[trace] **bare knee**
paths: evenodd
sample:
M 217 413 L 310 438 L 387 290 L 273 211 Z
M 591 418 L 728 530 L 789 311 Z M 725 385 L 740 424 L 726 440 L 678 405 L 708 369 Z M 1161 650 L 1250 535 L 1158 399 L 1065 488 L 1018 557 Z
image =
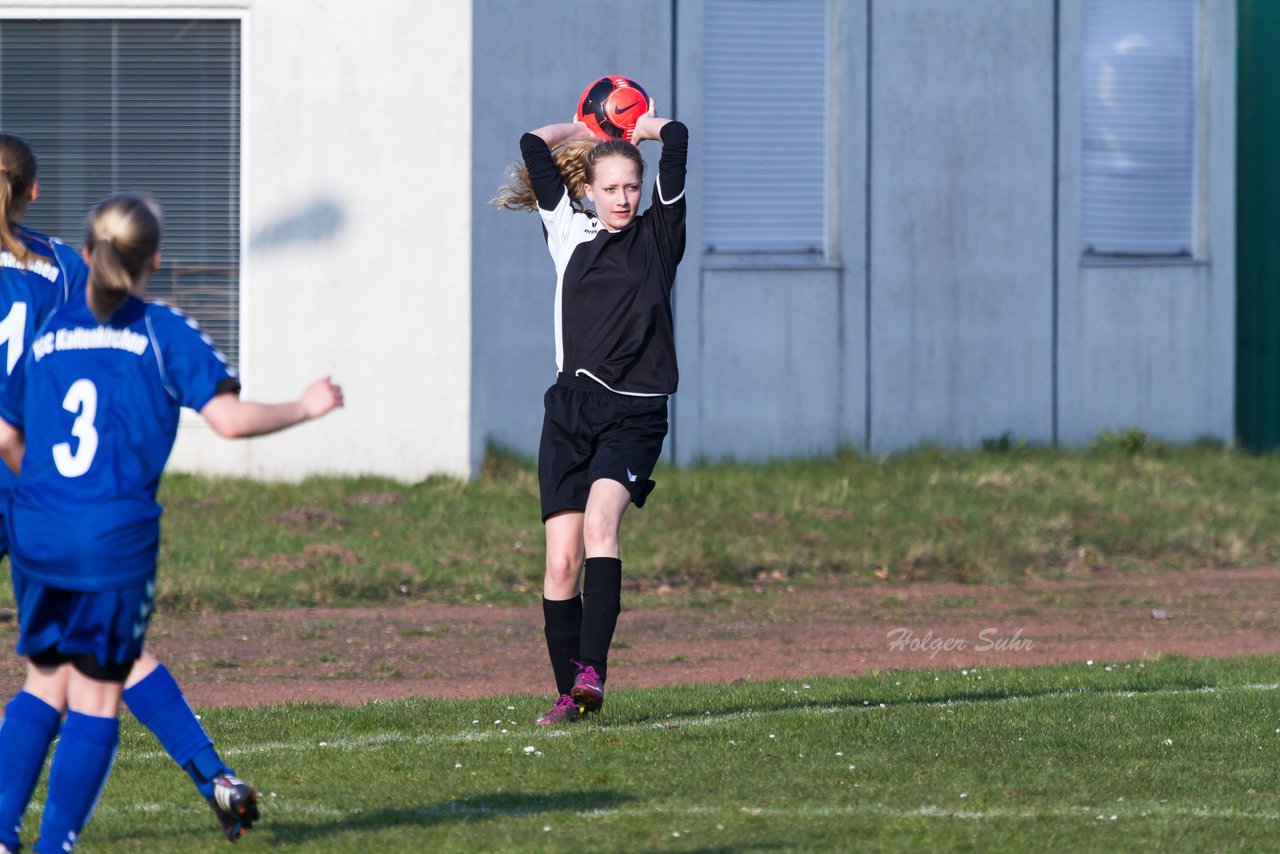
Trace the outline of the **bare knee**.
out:
M 547 552 L 545 586 L 548 593 L 558 594 L 549 598 L 565 598 L 572 595 L 576 591 L 580 576 L 583 560 L 581 549 L 566 549 Z
M 583 535 L 586 553 L 592 556 L 617 556 L 619 552 L 619 533 L 620 517 L 608 511 L 590 510 L 585 515 Z

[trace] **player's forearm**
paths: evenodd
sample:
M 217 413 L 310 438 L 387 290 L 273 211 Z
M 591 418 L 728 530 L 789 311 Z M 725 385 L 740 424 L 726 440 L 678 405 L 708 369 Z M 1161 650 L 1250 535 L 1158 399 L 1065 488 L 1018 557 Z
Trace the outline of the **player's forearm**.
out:
M 301 400 L 272 404 L 243 401 L 229 395 L 220 395 L 202 409 L 202 414 L 218 434 L 226 438 L 246 438 L 265 435 L 286 429 L 307 420 L 308 416 Z
M 636 143 L 645 140 L 660 140 L 662 128 L 670 122 L 670 118 L 660 118 L 648 115 L 644 115 L 638 119 L 631 140 Z
M 343 389 L 326 376 L 312 383 L 298 400 L 284 403 L 268 404 L 240 400 L 234 393 L 218 394 L 204 406 L 200 413 L 219 435 L 228 438 L 245 438 L 273 433 L 322 416 L 344 404 Z
M 591 134 L 584 124 L 577 122 L 547 125 L 529 132 L 542 139 L 547 145 L 550 150 L 564 143 L 577 138 L 590 138 Z
M 25 450 L 25 438 L 23 433 L 0 418 L 0 457 L 15 474 L 20 474 L 21 465 Z

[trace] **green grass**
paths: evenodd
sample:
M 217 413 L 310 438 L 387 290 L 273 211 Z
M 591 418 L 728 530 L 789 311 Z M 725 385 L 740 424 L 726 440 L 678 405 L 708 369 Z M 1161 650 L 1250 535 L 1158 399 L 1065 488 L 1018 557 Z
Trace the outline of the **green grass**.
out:
M 679 601 L 751 587 L 768 587 L 836 576 L 857 585 L 933 580 L 1006 583 L 1027 577 L 1087 577 L 1099 571 L 1129 572 L 1271 564 L 1280 559 L 1280 456 L 1253 457 L 1212 445 L 1170 450 L 1125 433 L 1080 454 L 1012 447 L 1002 452 L 944 453 L 928 449 L 878 460 L 846 453 L 829 459 L 758 466 L 724 465 L 662 470 L 649 508 L 629 512 L 623 529 L 627 579 L 647 593 L 672 591 Z M 499 453 L 474 483 L 436 477 L 413 485 L 378 479 L 312 479 L 299 484 L 264 484 L 243 480 L 170 475 L 162 486 L 165 515 L 159 594 L 163 611 L 383 603 L 426 598 L 450 601 L 522 600 L 540 588 L 544 555 L 534 467 Z
M 316 705 L 209 711 L 204 719 L 233 765 L 263 790 L 265 820 L 239 843 L 238 850 L 325 851 L 564 851 L 576 838 L 601 851 L 884 851 L 1175 850 L 1252 851 L 1276 847 L 1280 782 L 1279 658 L 1222 661 L 1177 659 L 1020 669 L 890 672 L 865 677 L 612 692 L 603 715 L 549 732 L 530 723 L 546 698 L 506 697 L 472 701 L 396 701 L 349 708 Z M 206 807 L 145 731 L 127 719 L 114 774 L 79 851 L 226 851 Z

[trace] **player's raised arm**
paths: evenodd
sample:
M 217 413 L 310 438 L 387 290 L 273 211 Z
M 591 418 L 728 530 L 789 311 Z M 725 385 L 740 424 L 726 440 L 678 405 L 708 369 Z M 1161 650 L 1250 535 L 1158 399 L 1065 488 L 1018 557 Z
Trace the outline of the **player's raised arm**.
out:
M 671 119 L 657 117 L 655 104 L 652 98 L 648 100 L 648 109 L 637 119 L 630 138 L 635 145 L 644 140 L 661 140 L 661 132 L 664 126 L 669 123 Z
M 199 412 L 215 431 L 224 438 L 245 438 L 270 434 L 322 416 L 344 404 L 342 388 L 326 377 L 313 382 L 297 401 L 269 404 L 241 400 L 232 393 L 217 394 Z
M 529 132 L 543 140 L 549 149 L 553 149 L 563 144 L 576 139 L 593 140 L 593 135 L 590 129 L 580 121 L 552 124 L 535 129 Z

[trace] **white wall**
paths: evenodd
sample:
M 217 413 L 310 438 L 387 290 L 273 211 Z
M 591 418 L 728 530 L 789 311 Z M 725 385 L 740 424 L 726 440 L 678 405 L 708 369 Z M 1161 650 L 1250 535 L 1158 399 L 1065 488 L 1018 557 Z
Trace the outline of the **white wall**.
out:
M 273 400 L 294 396 L 314 376 L 331 374 L 345 386 L 347 409 L 283 435 L 250 441 L 236 459 L 203 428 L 186 429 L 173 458 L 176 466 L 288 479 L 312 472 L 375 473 L 411 480 L 436 472 L 468 474 L 470 214 L 468 207 L 471 66 L 470 10 L 466 4 L 379 0 L 359 4 L 308 0 L 259 0 L 249 6 L 250 40 L 247 60 L 246 231 L 250 237 L 242 306 L 245 397 Z M 312 238 L 270 241 L 282 224 L 318 218 Z
M 413 481 L 433 473 L 469 473 L 470 313 L 470 186 L 471 20 L 469 4 L 384 0 L 252 0 L 242 4 L 204 4 L 246 13 L 244 79 L 244 228 L 247 246 L 242 279 L 242 369 L 245 399 L 294 399 L 313 378 L 330 374 L 345 387 L 347 409 L 280 435 L 232 444 L 216 438 L 196 417 L 184 421 L 170 468 L 292 480 L 313 473 L 376 473 Z M 135 4 L 132 11 L 182 17 L 183 7 Z

